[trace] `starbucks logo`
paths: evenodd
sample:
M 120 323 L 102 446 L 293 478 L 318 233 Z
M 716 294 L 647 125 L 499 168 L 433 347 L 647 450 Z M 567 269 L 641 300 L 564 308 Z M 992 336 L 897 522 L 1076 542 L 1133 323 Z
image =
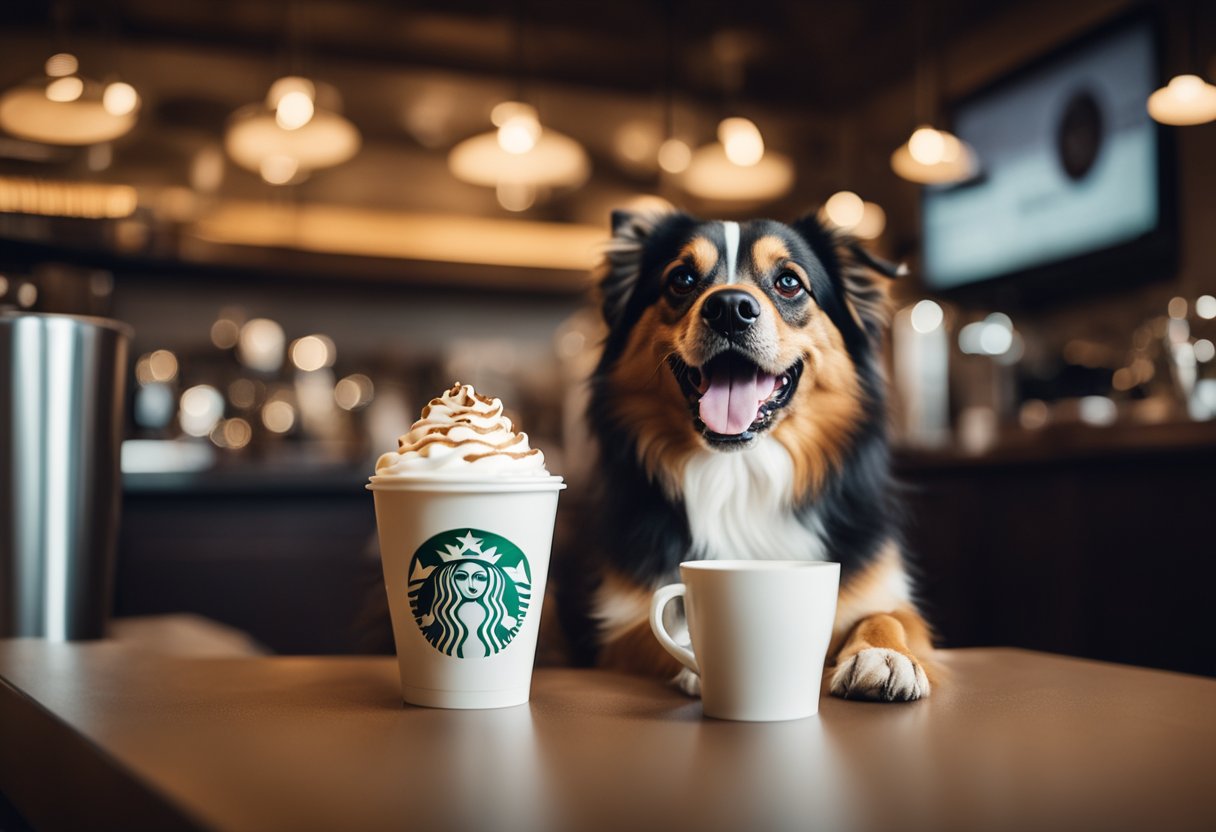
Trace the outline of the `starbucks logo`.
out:
M 444 532 L 430 538 L 416 551 L 411 562 L 408 595 L 414 618 L 427 641 L 442 653 L 460 658 L 486 657 L 502 651 L 518 633 L 530 604 L 531 582 L 530 568 L 524 553 L 510 541 L 498 535 L 474 529 L 458 529 Z

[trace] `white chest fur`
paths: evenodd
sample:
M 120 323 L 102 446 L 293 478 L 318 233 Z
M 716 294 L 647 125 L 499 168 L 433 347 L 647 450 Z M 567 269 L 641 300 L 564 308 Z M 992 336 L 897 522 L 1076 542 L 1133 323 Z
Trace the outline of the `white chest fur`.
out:
M 769 437 L 761 437 L 754 447 L 735 453 L 701 451 L 686 463 L 682 485 L 682 492 L 691 531 L 693 556 L 708 559 L 776 559 L 824 560 L 827 556 L 820 527 L 813 517 L 809 525 L 799 521 L 790 510 L 794 471 L 792 460 L 783 445 Z

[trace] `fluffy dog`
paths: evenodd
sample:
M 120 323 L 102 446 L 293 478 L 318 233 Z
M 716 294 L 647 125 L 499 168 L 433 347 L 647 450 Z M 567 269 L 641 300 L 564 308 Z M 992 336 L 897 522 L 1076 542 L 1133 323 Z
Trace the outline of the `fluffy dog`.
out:
M 886 701 L 916 700 L 930 694 L 923 659 L 931 649 L 930 631 L 914 605 L 897 532 L 898 507 L 889 473 L 885 386 L 879 350 L 887 319 L 886 281 L 900 270 L 866 253 L 856 240 L 808 216 L 788 225 L 766 219 L 743 223 L 706 221 L 675 211 L 668 213 L 617 212 L 599 284 L 608 335 L 592 383 L 588 418 L 600 448 L 598 513 L 594 544 L 561 583 L 561 615 L 578 658 L 607 667 L 671 678 L 692 694 L 699 681 L 667 655 L 649 631 L 648 610 L 653 589 L 677 579 L 682 560 L 739 558 L 832 560 L 841 563 L 841 591 L 826 683 L 837 696 Z

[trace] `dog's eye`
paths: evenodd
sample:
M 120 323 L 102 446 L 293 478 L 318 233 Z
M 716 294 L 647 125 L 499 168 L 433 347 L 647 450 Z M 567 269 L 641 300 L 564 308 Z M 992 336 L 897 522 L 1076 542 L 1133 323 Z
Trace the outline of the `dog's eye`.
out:
M 668 277 L 668 287 L 673 293 L 682 295 L 691 292 L 696 286 L 698 282 L 698 278 L 690 269 L 681 267 L 673 270 Z
M 802 284 L 796 275 L 788 271 L 780 274 L 776 279 L 774 285 L 778 293 L 784 297 L 789 298 L 793 298 L 799 295 L 803 290 Z

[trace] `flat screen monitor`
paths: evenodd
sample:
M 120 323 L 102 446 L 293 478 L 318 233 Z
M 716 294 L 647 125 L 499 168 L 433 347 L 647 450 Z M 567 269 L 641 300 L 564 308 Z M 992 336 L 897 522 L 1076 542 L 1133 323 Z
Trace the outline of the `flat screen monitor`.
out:
M 1173 213 L 1172 164 L 1165 131 L 1148 117 L 1145 100 L 1160 83 L 1157 28 L 1150 16 L 1140 15 L 1117 22 L 1059 50 L 959 102 L 952 110 L 954 131 L 977 153 L 978 173 L 972 180 L 955 186 L 925 188 L 922 201 L 924 276 L 929 289 L 947 293 L 957 290 L 1003 290 L 1005 295 L 1039 299 L 1166 274 L 1172 265 Z

